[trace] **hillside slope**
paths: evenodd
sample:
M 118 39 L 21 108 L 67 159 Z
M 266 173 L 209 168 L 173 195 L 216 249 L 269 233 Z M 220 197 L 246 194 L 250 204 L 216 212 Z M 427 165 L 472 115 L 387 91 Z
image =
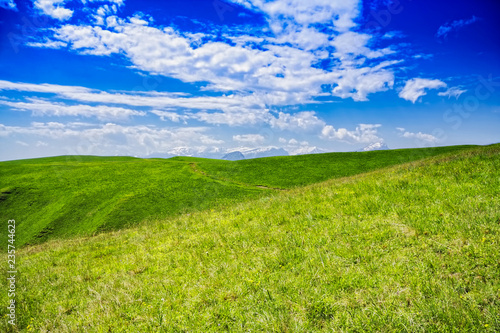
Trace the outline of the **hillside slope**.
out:
M 8 219 L 15 219 L 18 223 L 17 234 L 19 246 L 26 243 L 38 243 L 51 239 L 90 235 L 100 231 L 113 230 L 132 226 L 146 219 L 168 217 L 203 209 L 208 209 L 254 197 L 268 190 L 215 180 L 193 171 L 189 163 L 158 159 L 143 159 L 116 157 L 63 156 L 52 158 L 7 162 L 0 163 L 0 189 L 1 193 L 0 208 L 0 217 L 2 221 L 1 239 L 5 239 L 7 228 L 5 224 Z
M 204 332 L 291 331 L 295 332 L 330 331 L 414 331 L 418 332 L 481 331 L 492 332 L 500 330 L 500 252 L 500 145 L 493 145 L 355 176 L 276 193 L 220 211 L 200 212 L 95 237 L 50 242 L 18 252 L 18 305 L 19 326 L 22 331 L 29 325 L 36 331 L 89 332 L 125 331 Z M 0 293 L 0 301 L 5 305 L 7 293 Z
M 259 185 L 285 189 L 307 185 L 331 179 L 350 176 L 390 166 L 409 162 L 442 154 L 451 153 L 473 148 L 475 146 L 448 146 L 440 147 L 361 152 L 353 152 L 331 153 L 274 157 L 234 161 L 223 161 L 205 160 L 198 163 L 201 170 L 218 179 L 224 179 L 254 185 Z
M 6 221 L 13 219 L 18 221 L 17 237 L 19 246 L 26 244 L 36 244 L 51 239 L 90 235 L 100 232 L 129 227 L 148 219 L 172 217 L 184 213 L 216 208 L 257 197 L 277 188 L 287 188 L 360 173 L 386 166 L 448 152 L 467 149 L 471 146 L 457 146 L 367 153 L 343 153 L 257 159 L 235 162 L 194 158 L 150 159 L 122 157 L 68 156 L 6 162 L 0 162 L 0 239 L 6 240 Z

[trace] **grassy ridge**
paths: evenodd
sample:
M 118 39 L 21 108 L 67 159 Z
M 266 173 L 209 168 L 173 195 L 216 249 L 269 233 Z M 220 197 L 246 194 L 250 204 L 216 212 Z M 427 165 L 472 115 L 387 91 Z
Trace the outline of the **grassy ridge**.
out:
M 5 224 L 8 219 L 18 220 L 17 245 L 42 243 L 46 240 L 86 235 L 133 226 L 146 219 L 165 218 L 199 210 L 210 209 L 257 197 L 266 193 L 270 189 L 253 186 L 262 185 L 270 187 L 287 188 L 314 183 L 328 179 L 352 175 L 399 163 L 470 148 L 470 146 L 448 147 L 355 153 L 340 153 L 256 159 L 236 162 L 195 158 L 145 159 L 122 157 L 70 156 L 4 162 L 0 162 L 0 216 L 1 222 L 0 239 L 5 240 L 7 228 Z
M 81 332 L 129 331 L 134 332 L 156 331 L 169 332 L 269 331 L 284 332 L 338 331 L 491 332 L 500 331 L 500 252 L 500 144 L 373 172 L 270 195 L 218 212 L 201 212 L 113 233 L 65 241 L 51 241 L 39 246 L 25 248 L 18 255 L 18 309 L 20 331 L 30 326 L 36 331 Z M 5 305 L 7 293 L 0 293 L 0 302 Z
M 317 154 L 293 156 L 275 157 L 235 161 L 221 161 L 205 160 L 198 163 L 201 169 L 214 177 L 248 184 L 265 186 L 285 189 L 312 184 L 330 179 L 350 176 L 390 166 L 409 162 L 446 153 L 452 153 L 475 147 L 473 146 L 449 146 L 441 147 L 363 152 L 335 153 Z
M 197 210 L 214 208 L 232 202 L 254 197 L 267 190 L 241 186 L 211 179 L 194 172 L 188 163 L 157 159 L 116 158 L 77 156 L 60 157 L 0 163 L 0 201 L 2 225 L 9 219 L 18 220 L 17 239 L 18 246 L 27 243 L 38 243 L 51 239 L 93 234 L 100 231 L 118 229 L 131 226 L 149 218 L 163 218 Z M 4 241 L 7 229 L 5 225 L 1 231 Z

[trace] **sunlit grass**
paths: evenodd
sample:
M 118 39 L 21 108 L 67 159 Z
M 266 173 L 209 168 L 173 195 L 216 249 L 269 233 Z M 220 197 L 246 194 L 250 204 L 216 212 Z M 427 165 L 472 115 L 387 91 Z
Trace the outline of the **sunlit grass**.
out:
M 463 152 L 281 192 L 276 192 L 221 210 L 210 210 L 145 223 L 139 227 L 83 238 L 49 241 L 43 245 L 25 247 L 18 255 L 18 329 L 24 332 L 29 324 L 36 331 L 87 332 L 179 332 L 260 331 L 293 332 L 330 331 L 493 332 L 500 330 L 500 144 Z M 6 293 L 1 293 L 0 300 L 6 305 Z M 3 322 L 3 330 L 12 329 Z

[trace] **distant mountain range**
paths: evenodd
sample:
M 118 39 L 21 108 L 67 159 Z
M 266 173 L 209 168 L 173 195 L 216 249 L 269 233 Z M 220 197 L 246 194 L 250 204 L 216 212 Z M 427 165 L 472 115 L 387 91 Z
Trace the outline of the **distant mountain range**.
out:
M 236 151 L 229 153 L 223 156 L 222 159 L 224 160 L 228 160 L 233 161 L 245 159 L 245 156 L 239 151 Z
M 279 147 L 273 146 L 269 146 L 267 147 L 252 148 L 242 147 L 236 148 L 232 150 L 226 151 L 222 149 L 218 149 L 207 151 L 199 151 L 186 147 L 179 147 L 165 154 L 152 154 L 145 157 L 151 158 L 167 158 L 175 156 L 191 156 L 215 159 L 219 159 L 236 161 L 237 160 L 259 158 L 265 157 L 282 156 L 325 153 L 329 151 L 320 148 L 307 146 L 303 147 L 298 147 L 289 151 Z M 358 152 L 380 150 L 388 150 L 390 149 L 385 143 L 377 142 L 369 145 L 359 150 Z
M 367 151 L 384 150 L 389 150 L 390 148 L 384 143 L 380 142 L 376 142 L 376 143 L 371 144 L 360 150 L 358 151 Z
M 264 147 L 262 148 L 241 148 L 238 150 L 230 152 L 223 156 L 222 159 L 227 160 L 234 160 L 249 159 L 266 157 L 281 156 L 289 156 L 289 153 L 285 149 L 276 147 Z

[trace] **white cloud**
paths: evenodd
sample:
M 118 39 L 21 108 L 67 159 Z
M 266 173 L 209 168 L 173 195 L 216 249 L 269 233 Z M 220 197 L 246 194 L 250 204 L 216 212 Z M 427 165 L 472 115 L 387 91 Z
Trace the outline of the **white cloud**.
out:
M 458 87 L 450 87 L 449 89 L 443 92 L 439 92 L 438 95 L 440 96 L 444 96 L 449 98 L 454 97 L 457 99 L 461 96 L 460 95 L 466 92 L 466 90 L 461 89 Z
M 267 38 L 268 41 L 272 41 L 273 43 L 282 45 L 286 44 L 290 44 L 297 48 L 305 50 L 315 50 L 324 46 L 328 44 L 328 40 L 329 36 L 327 34 L 320 32 L 314 28 L 298 26 L 292 24 L 287 26 L 274 38 Z
M 17 7 L 15 2 L 13 1 L 15 0 L 0 0 L 0 7 L 11 10 L 17 11 Z
M 54 49 L 59 49 L 67 46 L 67 44 L 66 42 L 58 41 L 46 40 L 42 42 L 30 42 L 26 43 L 27 46 L 34 47 L 40 47 Z
M 181 115 L 175 112 L 165 111 L 154 110 L 150 112 L 160 117 L 161 120 L 164 121 L 169 120 L 176 123 L 181 121 L 182 120 L 185 124 L 187 123 L 187 119 L 189 119 L 189 116 L 183 115 Z
M 81 0 L 83 4 L 86 4 L 88 2 L 94 3 L 105 2 L 112 4 L 114 4 L 118 6 L 119 7 L 123 6 L 125 2 L 124 0 Z
M 250 110 L 240 109 L 239 111 L 213 112 L 202 111 L 195 113 L 190 113 L 190 118 L 210 124 L 216 125 L 243 126 L 248 126 L 261 124 L 268 123 L 272 117 L 268 110 L 256 110 L 252 111 Z
M 378 136 L 378 128 L 382 126 L 379 124 L 359 124 L 355 130 L 350 131 L 345 128 L 341 128 L 337 129 L 330 125 L 326 125 L 323 129 L 321 133 L 321 138 L 329 140 L 343 141 L 353 143 L 368 143 L 379 142 L 383 140 Z
M 442 80 L 434 79 L 435 80 L 419 78 L 415 78 L 407 81 L 404 87 L 399 94 L 399 98 L 400 97 L 413 103 L 415 103 L 419 97 L 426 95 L 426 90 L 431 89 L 435 89 L 444 88 L 448 86 Z
M 125 105 L 131 108 L 138 107 L 146 107 L 153 108 L 152 113 L 173 121 L 195 119 L 213 124 L 227 124 L 235 126 L 249 124 L 266 123 L 272 118 L 263 102 L 271 98 L 276 105 L 283 101 L 277 96 L 234 95 L 185 97 L 183 94 L 151 92 L 118 92 L 112 93 L 76 86 L 66 86 L 46 84 L 15 83 L 0 80 L 0 91 L 12 90 L 28 93 L 32 92 L 37 93 L 55 94 L 58 98 L 75 102 L 113 104 Z M 166 111 L 161 111 L 157 109 L 173 109 L 202 110 L 201 112 L 177 116 Z M 210 112 L 206 110 L 218 110 L 223 112 Z
M 55 94 L 60 98 L 89 103 L 101 103 L 118 104 L 141 107 L 166 108 L 171 108 L 176 107 L 190 109 L 236 111 L 252 109 L 263 109 L 267 103 L 278 105 L 283 105 L 289 102 L 285 96 L 266 94 L 259 95 L 255 94 L 248 94 L 213 96 L 190 96 L 186 97 L 182 94 L 174 93 L 144 92 L 117 92 L 111 93 L 99 90 L 76 86 L 69 86 L 46 84 L 14 83 L 14 82 L 0 80 L 0 89 L 5 91 L 9 90 L 27 92 L 35 92 L 51 94 Z
M 42 99 L 34 98 L 27 98 L 28 102 L 15 102 L 3 100 L 0 100 L 0 104 L 8 106 L 15 110 L 26 111 L 31 111 L 34 116 L 72 116 L 95 117 L 100 120 L 125 120 L 132 116 L 143 116 L 147 113 L 119 107 L 112 107 L 103 105 L 93 106 L 78 104 L 80 105 L 69 105 L 61 103 L 50 102 Z
M 180 122 L 187 124 L 191 119 L 213 125 L 246 126 L 263 126 L 268 125 L 273 129 L 303 133 L 321 133 L 327 124 L 312 111 L 305 111 L 294 113 L 288 113 L 281 111 L 276 115 L 267 108 L 263 100 L 273 99 L 274 103 L 278 104 L 283 101 L 279 96 L 233 95 L 211 96 L 185 96 L 174 93 L 148 92 L 107 92 L 83 87 L 42 84 L 14 83 L 7 81 L 0 81 L 0 90 L 9 90 L 50 94 L 55 94 L 58 99 L 69 100 L 77 105 L 71 105 L 61 102 L 51 102 L 38 98 L 26 98 L 27 102 L 0 100 L 0 103 L 17 110 L 30 110 L 34 115 L 71 116 L 95 117 L 101 120 L 111 120 L 115 121 L 124 120 L 133 116 L 142 116 L 148 112 L 157 116 L 164 121 Z M 326 136 L 348 141 L 366 141 L 370 130 L 364 125 L 352 132 L 340 128 L 334 136 L 330 130 Z M 89 103 L 112 104 L 91 106 L 80 104 L 82 102 Z M 127 106 L 118 108 L 116 104 Z M 144 111 L 133 110 L 138 107 Z
M 175 122 L 192 119 L 216 125 L 244 126 L 262 124 L 270 124 L 274 127 L 291 130 L 310 131 L 320 128 L 324 123 L 311 112 L 304 112 L 293 115 L 281 112 L 277 118 L 270 113 L 263 101 L 267 101 L 271 104 L 279 104 L 288 102 L 279 95 L 252 95 L 192 96 L 187 97 L 173 93 L 164 93 L 118 92 L 112 93 L 76 86 L 66 86 L 45 84 L 15 83 L 7 81 L 0 81 L 0 90 L 9 90 L 39 93 L 56 94 L 57 98 L 74 102 L 113 104 L 125 105 L 131 109 L 121 108 L 114 106 L 97 106 L 93 107 L 81 105 L 71 106 L 37 99 L 33 100 L 28 99 L 29 103 L 23 102 L 0 101 L 0 103 L 17 109 L 30 110 L 39 114 L 96 116 L 100 119 L 124 118 L 131 116 L 144 114 L 133 110 L 134 107 L 153 108 L 150 112 L 158 116 L 163 120 L 168 119 Z M 160 109 L 176 109 L 176 112 L 166 111 Z M 185 114 L 178 114 L 184 110 Z
M 172 154 L 181 147 L 189 147 L 190 154 L 202 152 L 215 149 L 214 145 L 219 146 L 225 142 L 205 133 L 209 129 L 205 127 L 161 128 L 153 126 L 138 125 L 132 126 L 125 126 L 109 123 L 101 125 L 73 126 L 56 122 L 43 123 L 35 122 L 26 127 L 0 125 L 0 137 L 22 138 L 23 142 L 44 142 L 48 145 L 57 147 L 59 153 L 78 154 L 147 156 L 154 153 L 161 154 Z
M 107 4 L 102 5 L 96 9 L 94 11 L 93 17 L 95 20 L 95 24 L 98 25 L 105 25 L 107 20 L 107 17 L 115 15 L 118 11 L 118 9 L 122 4 L 123 6 L 123 2 L 117 3 L 112 1 Z M 138 18 L 130 18 L 137 21 L 141 20 Z M 108 1 L 103 1 L 106 2 Z
M 66 1 L 67 0 L 36 0 L 34 3 L 35 8 L 39 9 L 42 13 L 53 18 L 58 20 L 63 21 L 70 19 L 73 15 L 73 11 L 63 7 Z
M 456 20 L 439 27 L 438 32 L 437 30 L 436 37 L 439 38 L 446 38 L 452 31 L 456 31 L 464 27 L 480 20 L 477 16 L 471 16 L 473 17 L 467 20 L 464 19 L 460 20 Z
M 337 85 L 333 90 L 334 95 L 344 98 L 350 97 L 357 101 L 368 101 L 367 94 L 388 90 L 393 88 L 394 83 L 394 74 L 390 71 L 383 68 L 389 66 L 391 66 L 397 62 L 385 62 L 373 68 L 364 67 L 362 68 L 350 68 L 342 71 L 337 81 Z
M 256 10 L 266 14 L 271 25 L 275 24 L 274 29 L 276 30 L 280 29 L 279 22 L 283 20 L 292 21 L 300 25 L 306 26 L 319 23 L 332 24 L 337 31 L 345 31 L 356 26 L 355 20 L 359 14 L 360 2 L 357 0 L 311 0 L 307 1 L 299 0 L 278 0 L 274 1 L 254 0 L 233 0 L 232 2 L 243 5 L 250 9 Z
M 237 135 L 233 136 L 233 141 L 235 141 L 241 143 L 253 144 L 255 145 L 264 143 L 265 139 L 265 137 L 259 134 L 245 134 L 241 135 Z
M 294 114 L 290 114 L 282 112 L 279 113 L 278 118 L 273 117 L 270 121 L 270 125 L 274 128 L 278 128 L 282 130 L 287 130 L 295 132 L 313 132 L 321 130 L 322 127 L 325 126 L 325 122 L 317 117 L 314 112 L 310 111 L 304 111 Z
M 420 132 L 416 133 L 410 132 L 406 130 L 403 128 L 397 127 L 399 128 L 395 128 L 399 131 L 399 136 L 405 138 L 411 139 L 415 139 L 428 143 L 435 143 L 439 141 L 436 137 L 430 134 L 428 134 Z
M 17 82 L 13 82 L 2 80 L 0 80 L 0 90 L 9 90 L 29 92 L 52 93 L 73 93 L 92 92 L 92 89 L 76 86 L 69 86 L 49 84 L 36 84 Z
M 120 54 L 129 59 L 135 68 L 151 73 L 175 78 L 187 82 L 207 82 L 206 90 L 233 91 L 237 94 L 256 94 L 264 102 L 301 104 L 312 101 L 314 97 L 324 94 L 322 85 L 332 85 L 331 96 L 366 101 L 369 94 L 391 89 L 394 82 L 393 70 L 389 67 L 398 62 L 384 61 L 385 56 L 396 53 L 389 48 L 379 49 L 371 47 L 373 36 L 351 31 L 356 25 L 360 4 L 359 0 L 314 0 L 306 2 L 297 0 L 279 0 L 271 2 L 234 0 L 238 3 L 265 16 L 272 34 L 263 34 L 259 36 L 245 35 L 239 32 L 233 37 L 231 29 L 224 31 L 224 36 L 237 44 L 233 45 L 220 40 L 214 43 L 212 34 L 182 32 L 171 27 L 155 27 L 151 18 L 131 17 L 124 19 L 114 15 L 107 7 L 102 6 L 96 14 L 99 26 L 66 24 L 50 30 L 53 34 L 50 40 L 30 42 L 29 46 L 54 48 L 66 46 L 77 53 L 106 56 Z M 322 61 L 330 62 L 334 65 L 326 70 L 317 66 Z M 326 50 L 332 46 L 337 49 L 333 55 Z
M 344 33 L 337 36 L 331 43 L 336 49 L 336 54 L 338 58 L 342 59 L 350 55 L 355 56 L 363 55 L 370 59 L 371 58 L 379 58 L 385 55 L 390 54 L 395 52 L 388 48 L 374 51 L 367 47 L 368 43 L 372 38 L 372 36 L 365 34 L 349 31 Z

